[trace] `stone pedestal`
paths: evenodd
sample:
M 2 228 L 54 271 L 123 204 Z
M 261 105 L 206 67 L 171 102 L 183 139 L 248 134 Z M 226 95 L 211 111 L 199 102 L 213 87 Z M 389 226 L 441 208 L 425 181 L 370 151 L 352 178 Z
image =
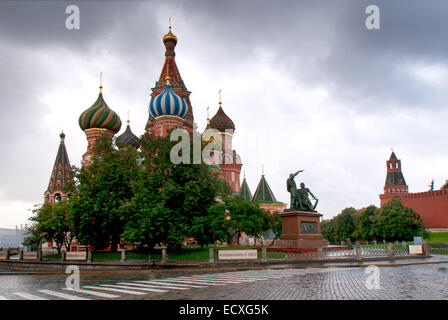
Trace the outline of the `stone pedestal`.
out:
M 279 215 L 282 220 L 282 233 L 279 240 L 275 241 L 274 246 L 285 248 L 297 248 L 301 249 L 312 248 L 316 248 L 329 245 L 329 243 L 323 236 L 320 231 L 320 218 L 322 215 L 317 212 L 301 211 L 288 209 Z

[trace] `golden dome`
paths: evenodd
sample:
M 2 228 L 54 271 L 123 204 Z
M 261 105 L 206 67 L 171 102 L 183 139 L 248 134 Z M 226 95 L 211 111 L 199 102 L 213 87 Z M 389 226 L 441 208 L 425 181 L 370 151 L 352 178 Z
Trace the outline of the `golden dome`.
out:
M 171 40 L 175 42 L 176 44 L 177 42 L 177 38 L 171 31 L 171 26 L 169 26 L 169 30 L 167 34 L 163 37 L 163 42 L 165 42 L 169 40 Z

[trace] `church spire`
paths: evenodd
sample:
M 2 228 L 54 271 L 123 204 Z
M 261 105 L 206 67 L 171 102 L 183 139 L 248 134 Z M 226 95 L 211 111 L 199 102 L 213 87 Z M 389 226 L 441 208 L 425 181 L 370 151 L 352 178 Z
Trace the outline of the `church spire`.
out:
M 192 106 L 189 97 L 191 92 L 187 90 L 175 61 L 175 48 L 178 41 L 177 37 L 171 32 L 171 21 L 170 23 L 168 33 L 163 36 L 163 42 L 165 46 L 165 60 L 160 75 L 153 88 L 152 89 L 151 98 L 154 98 L 162 93 L 167 86 L 166 82 L 166 78 L 169 77 L 169 83 L 173 92 L 185 100 L 188 108 L 184 122 L 181 126 L 193 130 L 194 119 Z M 154 127 L 153 118 L 150 114 L 144 131 L 151 132 Z
M 244 200 L 251 201 L 252 199 L 252 194 L 246 180 L 245 174 L 244 173 L 243 180 L 243 181 L 240 188 L 239 194 Z
M 159 80 L 159 84 L 165 84 L 165 78 L 169 77 L 174 86 L 180 86 L 181 84 L 185 87 L 183 84 L 180 74 L 175 61 L 175 48 L 178 41 L 177 37 L 172 33 L 171 29 L 171 25 L 170 23 L 168 33 L 163 36 L 163 42 L 165 46 L 165 62 L 160 75 Z M 183 89 L 187 90 L 186 88 Z
M 65 144 L 65 134 L 61 131 L 60 138 L 60 142 L 53 168 L 48 187 L 44 194 L 45 202 L 49 202 L 52 203 L 60 201 L 65 200 L 68 196 L 66 188 L 73 179 L 71 172 L 71 167 L 68 155 Z
M 277 202 L 277 201 L 265 177 L 264 172 L 263 172 L 260 180 L 256 190 L 252 199 L 253 202 L 266 203 Z

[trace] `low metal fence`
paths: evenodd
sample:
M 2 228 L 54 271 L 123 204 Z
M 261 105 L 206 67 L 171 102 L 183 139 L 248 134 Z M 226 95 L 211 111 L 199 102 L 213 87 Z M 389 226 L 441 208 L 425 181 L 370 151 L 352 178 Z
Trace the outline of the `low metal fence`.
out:
M 375 257 L 388 256 L 388 249 L 387 245 L 371 245 L 367 246 L 364 246 L 360 247 L 362 257 Z
M 444 255 L 448 254 L 448 241 L 428 241 L 427 244 L 429 252 L 429 253 L 436 254 Z
M 326 247 L 322 248 L 322 253 L 323 257 L 330 257 L 328 258 L 335 257 L 333 258 L 342 257 L 352 257 L 356 256 L 355 248 L 354 247 L 351 249 L 347 246 L 342 246 L 338 247 Z

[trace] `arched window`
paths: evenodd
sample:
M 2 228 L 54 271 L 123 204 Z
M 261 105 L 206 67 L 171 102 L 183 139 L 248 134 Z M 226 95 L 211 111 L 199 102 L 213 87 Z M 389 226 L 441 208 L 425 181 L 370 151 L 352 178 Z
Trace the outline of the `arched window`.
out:
M 54 202 L 60 202 L 61 200 L 61 194 L 57 193 L 54 195 Z

